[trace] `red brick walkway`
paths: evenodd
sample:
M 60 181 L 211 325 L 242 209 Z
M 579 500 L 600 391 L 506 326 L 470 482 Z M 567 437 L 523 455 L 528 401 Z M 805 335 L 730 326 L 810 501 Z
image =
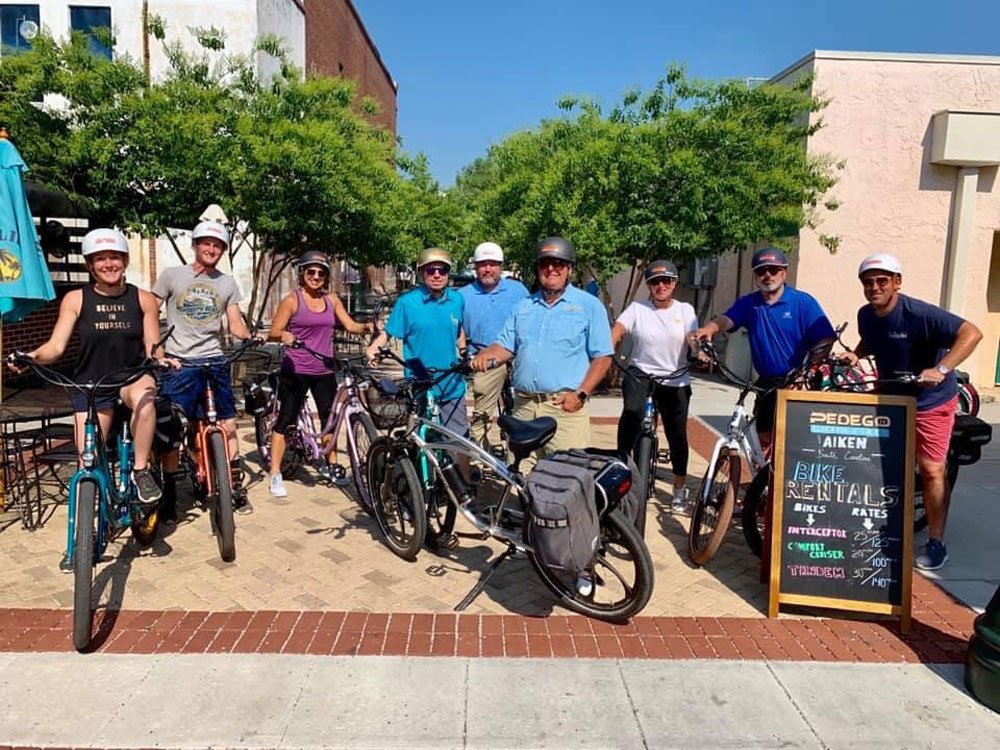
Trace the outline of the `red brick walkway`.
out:
M 913 625 L 909 633 L 901 635 L 897 621 L 814 618 L 793 619 L 637 617 L 625 625 L 612 625 L 577 616 L 552 615 L 541 619 L 514 615 L 394 614 L 353 612 L 259 612 L 105 611 L 97 614 L 95 650 L 110 653 L 254 653 L 492 657 L 684 658 L 894 663 L 962 663 L 975 614 L 918 574 L 914 579 Z M 0 652 L 71 651 L 71 610 L 0 609 Z

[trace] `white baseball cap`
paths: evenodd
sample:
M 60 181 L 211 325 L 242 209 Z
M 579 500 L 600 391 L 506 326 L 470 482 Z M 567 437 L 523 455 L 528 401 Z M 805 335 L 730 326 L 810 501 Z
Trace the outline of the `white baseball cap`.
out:
M 81 250 L 82 255 L 86 257 L 100 252 L 111 251 L 129 255 L 129 248 L 125 237 L 115 229 L 107 228 L 97 228 L 89 232 L 83 237 Z
M 502 263 L 504 258 L 502 249 L 497 243 L 491 242 L 482 242 L 475 249 L 473 258 L 473 262 L 477 263 L 485 261 L 493 261 Z
M 865 272 L 875 270 L 881 270 L 893 274 L 903 275 L 901 262 L 895 256 L 885 253 L 880 253 L 867 256 L 860 264 L 858 272 L 858 277 L 862 276 Z
M 195 226 L 192 235 L 192 241 L 195 242 L 201 238 L 213 238 L 222 242 L 227 250 L 230 246 L 230 235 L 228 229 L 220 223 L 215 221 L 202 221 Z

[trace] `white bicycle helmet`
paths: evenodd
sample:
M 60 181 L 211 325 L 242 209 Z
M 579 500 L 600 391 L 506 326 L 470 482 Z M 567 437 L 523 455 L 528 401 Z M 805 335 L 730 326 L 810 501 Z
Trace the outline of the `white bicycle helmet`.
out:
M 198 239 L 207 237 L 217 239 L 223 243 L 227 251 L 230 246 L 230 234 L 227 228 L 219 222 L 213 221 L 202 221 L 196 225 L 192 233 L 192 242 L 196 243 Z
M 84 258 L 102 252 L 111 251 L 129 255 L 129 249 L 126 238 L 118 231 L 110 228 L 98 228 L 90 231 L 83 237 L 81 251 Z
M 493 261 L 502 263 L 504 259 L 503 251 L 500 245 L 496 243 L 487 241 L 479 244 L 475 249 L 473 258 L 473 262 L 477 263 L 485 261 Z

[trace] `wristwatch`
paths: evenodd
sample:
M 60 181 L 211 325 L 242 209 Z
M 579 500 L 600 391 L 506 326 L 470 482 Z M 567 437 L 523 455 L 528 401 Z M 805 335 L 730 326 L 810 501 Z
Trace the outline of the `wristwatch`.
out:
M 944 365 L 940 364 L 934 369 L 942 375 L 945 376 L 950 375 L 951 369 Z
M 576 392 L 576 396 L 581 403 L 585 403 L 589 397 L 589 395 L 586 391 L 580 390 Z

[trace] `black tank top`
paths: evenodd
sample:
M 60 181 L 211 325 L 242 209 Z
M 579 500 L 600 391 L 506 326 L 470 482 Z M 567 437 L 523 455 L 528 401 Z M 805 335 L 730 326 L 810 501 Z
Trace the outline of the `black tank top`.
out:
M 143 312 L 140 305 L 138 289 L 129 283 L 123 292 L 116 296 L 105 296 L 97 293 L 91 285 L 82 288 L 82 303 L 77 329 L 80 342 L 80 353 L 74 377 L 77 382 L 92 381 L 122 368 L 140 365 L 145 356 L 143 333 Z

